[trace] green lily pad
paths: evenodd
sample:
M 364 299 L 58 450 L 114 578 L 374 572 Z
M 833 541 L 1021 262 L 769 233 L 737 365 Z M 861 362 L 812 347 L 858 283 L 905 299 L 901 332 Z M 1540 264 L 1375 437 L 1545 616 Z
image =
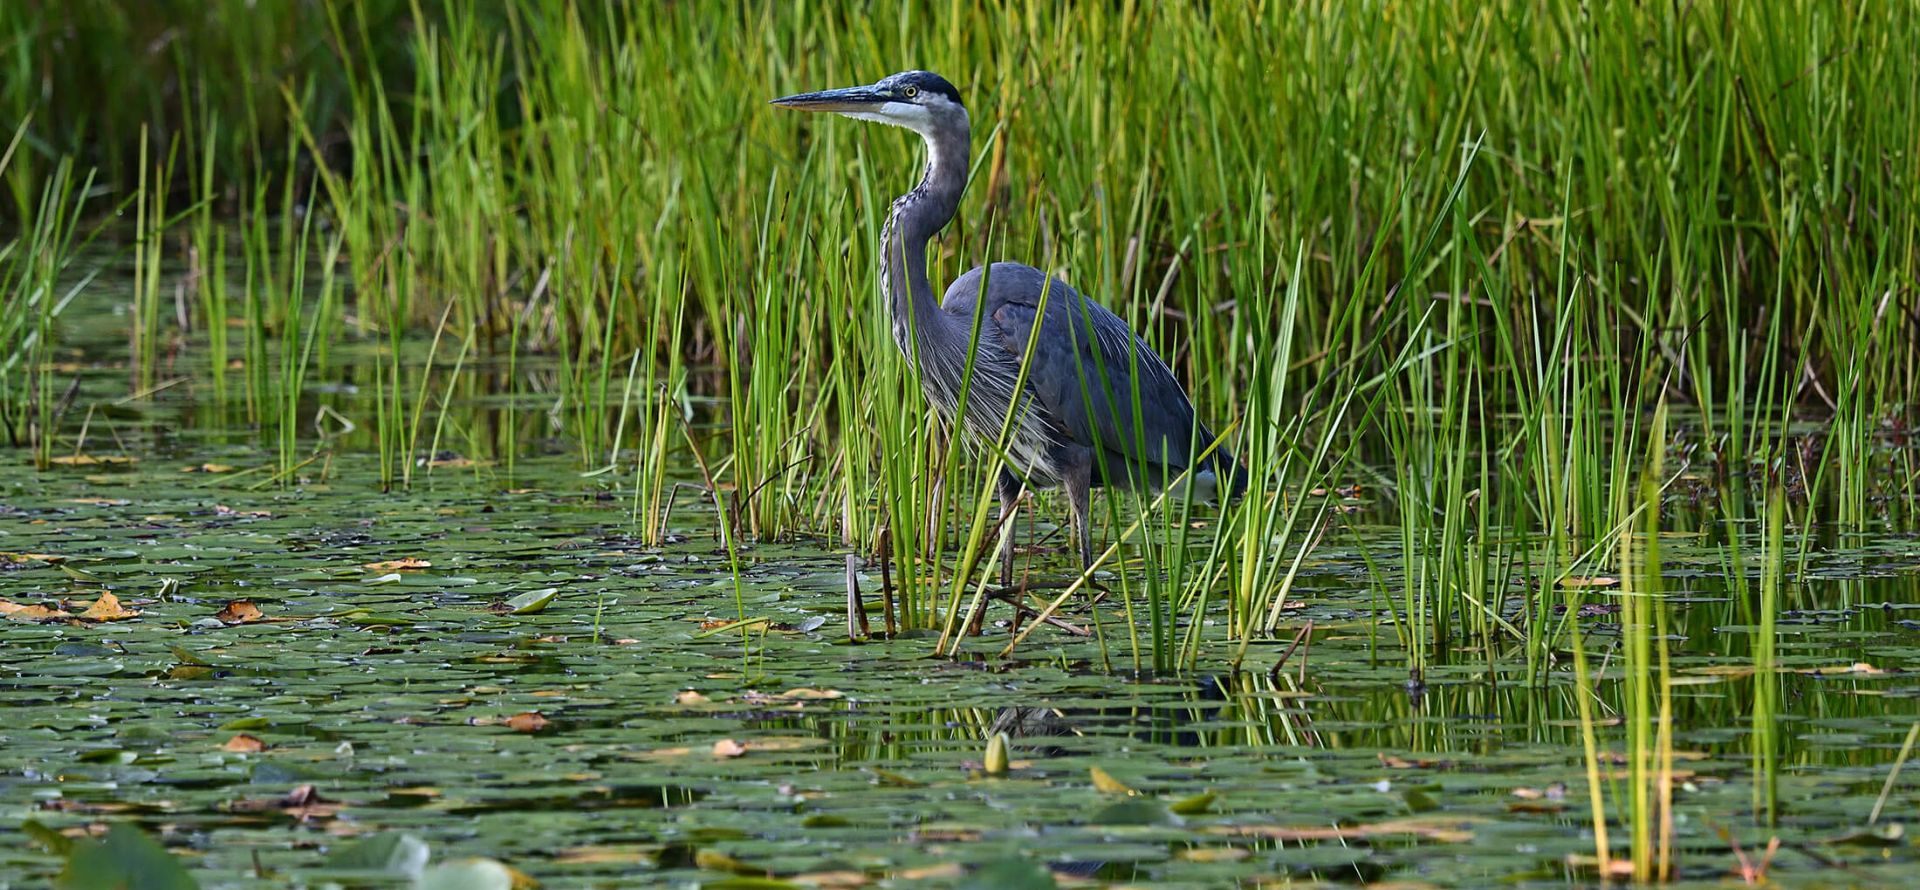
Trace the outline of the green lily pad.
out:
M 511 614 L 520 615 L 536 614 L 545 610 L 559 594 L 559 588 L 546 588 L 520 594 L 509 599 L 506 604 L 511 607 Z
M 502 863 L 491 859 L 475 858 L 440 864 L 427 869 L 421 873 L 414 885 L 414 890 L 513 890 L 514 881 L 513 872 Z
M 331 869 L 376 871 L 383 873 L 416 876 L 422 874 L 430 855 L 427 844 L 412 834 L 401 832 L 386 832 L 358 840 L 333 852 L 326 860 L 326 866 Z
M 131 824 L 115 823 L 102 839 L 75 841 L 69 849 L 66 868 L 57 880 L 60 890 L 199 890 L 199 885 L 179 861 L 152 837 Z

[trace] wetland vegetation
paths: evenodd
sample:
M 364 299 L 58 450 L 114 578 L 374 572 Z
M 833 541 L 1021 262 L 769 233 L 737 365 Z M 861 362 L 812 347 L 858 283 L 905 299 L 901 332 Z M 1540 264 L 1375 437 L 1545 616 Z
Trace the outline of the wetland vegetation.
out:
M 1920 9 L 1904 3 L 795 3 L 73 1 L 0 5 L 0 822 L 0 886 L 274 887 L 1295 886 L 1908 885 L 1920 861 L 1909 827 L 1920 792 L 1920 308 Z M 1247 498 L 1223 509 L 1145 494 L 1095 493 L 1097 573 L 1082 580 L 1051 503 L 1020 524 L 1016 588 L 998 591 L 990 468 L 934 421 L 888 333 L 873 274 L 884 211 L 919 168 L 912 136 L 771 112 L 768 98 L 916 66 L 945 73 L 972 109 L 977 157 L 961 214 L 929 250 L 934 280 L 1003 257 L 1059 272 L 1142 332 L 1253 473 Z

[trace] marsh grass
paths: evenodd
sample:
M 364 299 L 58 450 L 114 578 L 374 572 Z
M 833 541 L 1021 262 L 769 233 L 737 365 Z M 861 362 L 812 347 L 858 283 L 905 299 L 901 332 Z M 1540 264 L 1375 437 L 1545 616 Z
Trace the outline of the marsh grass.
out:
M 98 224 L 81 234 L 94 177 L 77 179 L 72 161 L 63 161 L 41 187 L 33 224 L 0 248 L 0 293 L 7 294 L 6 311 L 0 313 L 0 427 L 11 445 L 30 448 L 36 468 L 49 467 L 61 417 L 67 407 L 67 392 L 56 390 L 55 321 L 79 291 L 91 284 L 100 270 L 82 272 L 74 268 L 77 256 L 101 233 Z M 7 170 L 21 144 L 25 125 L 0 155 L 0 175 Z
M 1282 638 L 1295 570 L 1349 524 L 1339 492 L 1360 489 L 1392 518 L 1399 553 L 1369 554 L 1394 649 L 1416 679 L 1431 665 L 1520 659 L 1544 683 L 1581 647 L 1582 579 L 1631 570 L 1623 544 L 1661 512 L 1641 480 L 1666 455 L 1711 478 L 1721 498 L 1794 499 L 1802 560 L 1815 526 L 1912 528 L 1920 477 L 1910 436 L 1920 378 L 1913 108 L 1920 108 L 1920 12 L 1900 4 L 1768 3 L 1536 8 L 1523 4 L 1148 4 L 823 7 L 502 2 L 479 12 L 441 3 L 337 0 L 240 13 L 237 0 L 173 20 L 100 3 L 0 8 L 1 118 L 12 226 L 0 256 L 0 415 L 13 438 L 50 457 L 61 381 L 51 369 L 59 306 L 86 281 L 77 260 L 89 222 L 129 206 L 137 281 L 128 297 L 132 392 L 150 391 L 175 343 L 213 368 L 212 398 L 240 400 L 283 485 L 332 447 L 377 448 L 380 486 L 416 486 L 445 440 L 493 463 L 510 486 L 516 459 L 544 441 L 563 441 L 593 484 L 623 485 L 637 535 L 664 542 L 674 493 L 696 463 L 736 566 L 761 542 L 807 536 L 889 562 L 903 630 L 960 629 L 982 595 L 1000 534 L 1057 542 L 1058 497 L 1042 493 L 1004 530 L 989 507 L 995 450 L 967 448 L 931 417 L 875 298 L 876 243 L 889 199 L 912 184 L 919 148 L 905 133 L 767 110 L 765 98 L 924 64 L 962 83 L 979 137 L 968 199 L 931 254 L 936 282 L 989 259 L 1023 259 L 1060 274 L 1128 320 L 1171 364 L 1254 483 L 1242 506 L 1217 513 L 1186 498 L 1107 492 L 1097 504 L 1116 594 L 1089 614 L 1119 664 L 1192 669 L 1209 634 L 1247 653 Z M 321 434 L 313 385 L 348 379 L 375 394 L 356 434 Z M 485 428 L 449 416 L 474 399 L 500 399 L 507 419 Z M 1067 571 L 1023 553 L 1022 574 Z M 1686 420 L 1648 424 L 1662 401 Z M 89 87 L 128 101 L 77 101 Z

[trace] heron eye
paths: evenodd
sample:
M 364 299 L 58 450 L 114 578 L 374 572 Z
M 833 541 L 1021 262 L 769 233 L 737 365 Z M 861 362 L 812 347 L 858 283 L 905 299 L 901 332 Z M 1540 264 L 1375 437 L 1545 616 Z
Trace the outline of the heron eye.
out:
M 917 96 L 918 92 L 917 87 L 911 86 L 906 86 L 902 94 L 907 98 L 913 98 Z

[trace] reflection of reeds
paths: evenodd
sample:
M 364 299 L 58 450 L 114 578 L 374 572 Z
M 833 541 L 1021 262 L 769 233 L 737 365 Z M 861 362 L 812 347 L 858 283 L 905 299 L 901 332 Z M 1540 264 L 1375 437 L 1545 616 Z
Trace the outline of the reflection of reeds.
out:
M 1779 743 L 1777 724 L 1780 681 L 1777 664 L 1777 621 L 1782 602 L 1781 593 L 1787 558 L 1785 530 L 1786 520 L 1786 495 L 1777 483 L 1769 487 L 1765 503 L 1765 526 L 1758 608 L 1752 655 L 1754 674 L 1751 711 L 1753 806 L 1755 819 L 1768 827 L 1776 823 Z M 1744 594 L 1744 577 L 1740 585 Z
M 1639 488 L 1640 523 L 1621 536 L 1621 614 L 1629 770 L 1633 872 L 1637 881 L 1668 880 L 1672 875 L 1672 836 L 1673 751 L 1671 675 L 1668 641 L 1669 613 L 1661 577 L 1661 506 L 1667 409 L 1663 401 L 1656 410 L 1648 438 L 1648 453 Z
M 1625 791 L 1606 781 L 1596 704 L 1602 701 L 1603 674 L 1592 669 L 1579 619 L 1582 596 L 1567 597 L 1567 622 L 1573 654 L 1582 753 L 1586 774 L 1596 862 L 1602 876 L 1630 874 L 1635 881 L 1668 881 L 1673 874 L 1673 791 L 1674 777 L 1672 671 L 1669 649 L 1670 615 L 1662 580 L 1661 532 L 1663 494 L 1668 483 L 1664 464 L 1668 411 L 1664 400 L 1655 408 L 1647 435 L 1647 452 L 1635 494 L 1619 494 L 1616 509 L 1627 517 L 1618 532 L 1620 665 L 1619 714 L 1624 730 Z M 1608 787 L 1615 801 L 1614 816 L 1623 820 L 1629 843 L 1629 861 L 1617 862 L 1609 840 Z

